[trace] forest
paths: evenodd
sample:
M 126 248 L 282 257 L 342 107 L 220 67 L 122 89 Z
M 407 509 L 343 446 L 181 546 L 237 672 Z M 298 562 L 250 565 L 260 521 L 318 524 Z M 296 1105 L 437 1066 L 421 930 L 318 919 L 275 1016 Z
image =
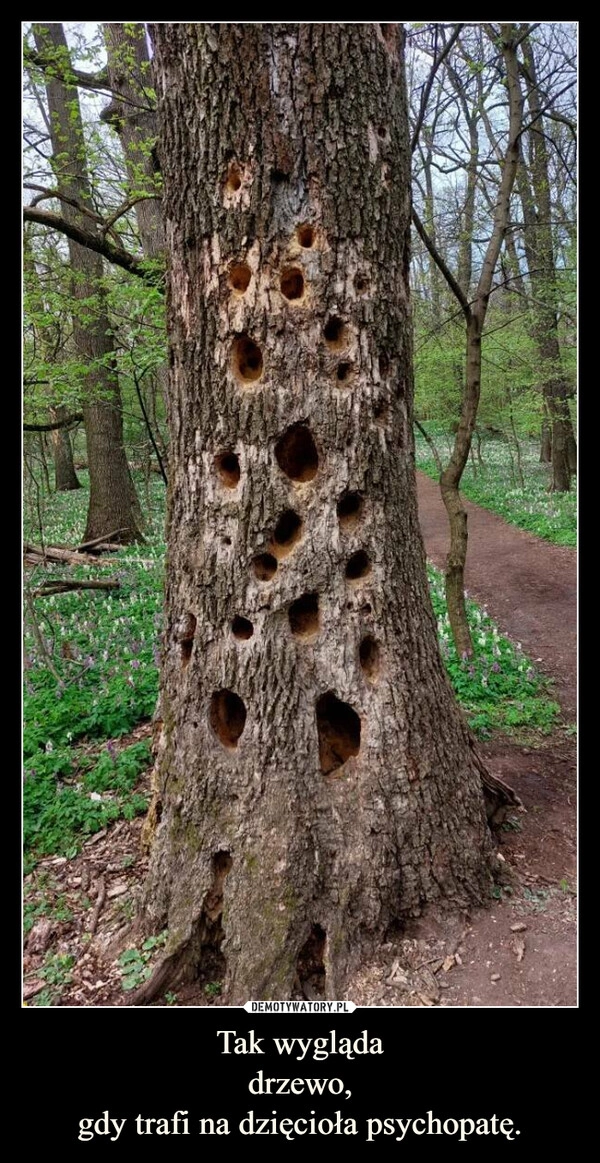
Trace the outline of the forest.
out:
M 263 999 L 340 999 L 381 1007 L 576 1006 L 577 28 L 571 22 L 229 23 L 24 23 L 23 28 L 23 1003 L 29 1007 L 219 1007 Z

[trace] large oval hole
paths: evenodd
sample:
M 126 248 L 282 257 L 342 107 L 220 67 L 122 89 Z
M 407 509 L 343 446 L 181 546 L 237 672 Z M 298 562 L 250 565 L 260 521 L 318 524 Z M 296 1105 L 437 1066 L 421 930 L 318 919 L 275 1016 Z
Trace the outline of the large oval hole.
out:
M 319 612 L 319 597 L 317 592 L 304 594 L 290 605 L 288 612 L 289 623 L 292 632 L 295 636 L 303 638 L 311 637 L 318 632 L 320 623 Z
M 274 531 L 273 538 L 274 545 L 280 556 L 287 554 L 301 537 L 302 521 L 298 514 L 292 510 L 286 510 L 279 518 Z
M 260 379 L 263 369 L 263 359 L 261 349 L 248 335 L 241 335 L 234 342 L 232 356 L 232 366 L 237 378 L 244 383 L 251 383 Z
M 292 480 L 304 482 L 314 478 L 318 469 L 319 459 L 315 443 L 309 428 L 303 424 L 296 424 L 286 430 L 275 446 L 275 455 L 280 468 Z
M 321 771 L 326 775 L 339 768 L 350 758 L 358 754 L 360 749 L 361 729 L 360 718 L 350 705 L 338 699 L 331 690 L 317 700 L 316 711 Z
M 229 749 L 235 748 L 244 729 L 246 718 L 246 710 L 242 699 L 231 690 L 223 689 L 213 693 L 211 697 L 209 713 L 209 720 L 211 728 L 222 744 Z
M 357 580 L 367 576 L 371 571 L 371 562 L 367 553 L 363 550 L 359 550 L 350 557 L 346 565 L 345 574 L 346 578 L 350 580 Z

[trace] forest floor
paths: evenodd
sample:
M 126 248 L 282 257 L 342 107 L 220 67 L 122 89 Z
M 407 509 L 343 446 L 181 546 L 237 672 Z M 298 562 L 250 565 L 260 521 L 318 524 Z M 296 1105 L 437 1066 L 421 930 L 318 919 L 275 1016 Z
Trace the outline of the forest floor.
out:
M 576 759 L 573 726 L 576 704 L 576 566 L 574 550 L 546 543 L 466 501 L 469 517 L 469 561 L 466 578 L 469 595 L 485 605 L 503 633 L 520 642 L 526 652 L 554 682 L 564 719 L 551 735 L 529 737 L 526 743 L 497 735 L 479 747 L 491 770 L 512 786 L 523 801 L 524 811 L 510 817 L 495 836 L 507 873 L 490 906 L 460 917 L 429 916 L 382 947 L 377 958 L 357 971 L 345 995 L 360 1006 L 576 1006 Z M 119 821 L 92 836 L 73 859 L 55 855 L 39 862 L 36 872 L 48 906 L 30 933 L 25 956 L 25 999 L 49 992 L 48 1004 L 64 1006 L 128 1006 L 129 998 L 123 987 L 123 976 L 142 982 L 148 962 L 157 955 L 156 938 L 135 949 L 135 900 L 148 864 L 140 849 L 141 818 Z M 419 472 L 419 511 L 428 556 L 437 566 L 444 563 L 447 546 L 447 523 L 437 484 Z M 152 1004 L 186 1006 L 222 1004 L 216 966 L 215 981 L 182 986 Z M 119 748 L 152 734 L 146 723 L 115 744 Z M 70 957 L 62 955 L 64 929 L 68 929 Z M 35 968 L 43 961 L 46 969 L 38 981 Z M 91 923 L 89 894 L 96 898 Z

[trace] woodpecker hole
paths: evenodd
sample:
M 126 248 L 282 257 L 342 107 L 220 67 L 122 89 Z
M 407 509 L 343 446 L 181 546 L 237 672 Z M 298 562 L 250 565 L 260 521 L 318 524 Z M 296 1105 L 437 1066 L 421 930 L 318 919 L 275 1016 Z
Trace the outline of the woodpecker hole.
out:
M 231 749 L 235 748 L 244 729 L 246 718 L 246 710 L 242 699 L 231 690 L 223 689 L 213 693 L 211 697 L 209 713 L 209 720 L 211 728 L 224 747 Z
M 301 224 L 297 229 L 297 237 L 299 245 L 303 248 L 308 249 L 313 247 L 315 239 L 315 234 L 314 227 L 309 224 Z
M 327 321 L 324 328 L 324 337 L 328 346 L 332 349 L 338 350 L 344 347 L 347 337 L 347 328 L 343 320 L 336 316 L 332 316 Z
M 235 489 L 240 479 L 240 469 L 239 460 L 236 454 L 230 451 L 226 451 L 218 455 L 215 459 L 215 466 L 222 483 L 226 488 Z
M 242 171 L 240 165 L 234 161 L 230 163 L 228 170 L 225 189 L 229 194 L 234 193 L 238 191 L 242 184 Z
M 275 447 L 275 454 L 279 467 L 286 476 L 295 481 L 303 482 L 313 479 L 317 473 L 319 461 L 317 450 L 311 432 L 305 424 L 296 424 L 287 429 L 280 438 Z
M 292 632 L 295 636 L 303 638 L 311 637 L 317 633 L 320 625 L 319 608 L 319 598 L 317 592 L 305 594 L 291 604 L 288 611 L 289 624 Z
M 241 335 L 234 341 L 232 359 L 233 369 L 239 379 L 244 383 L 251 383 L 260 379 L 263 371 L 263 359 L 261 349 L 248 335 Z
M 252 276 L 251 268 L 242 262 L 233 266 L 230 271 L 229 280 L 231 288 L 240 294 L 244 294 L 248 287 Z
M 273 536 L 273 541 L 276 548 L 282 556 L 289 552 L 295 543 L 300 539 L 302 526 L 302 521 L 298 514 L 292 510 L 286 510 L 279 518 L 276 525 Z
M 263 581 L 268 581 L 273 577 L 277 570 L 278 566 L 276 558 L 271 554 L 265 553 L 254 557 L 252 564 L 253 572 L 258 580 Z
M 357 524 L 363 508 L 363 499 L 358 492 L 347 492 L 339 500 L 337 506 L 337 515 L 341 526 L 345 529 L 349 529 L 354 528 Z
M 363 550 L 359 550 L 350 557 L 346 565 L 345 575 L 348 580 L 357 580 L 366 577 L 371 571 L 371 562 L 367 553 Z
M 292 301 L 299 300 L 303 297 L 304 291 L 304 276 L 302 271 L 296 267 L 290 267 L 284 269 L 281 274 L 280 285 L 281 293 L 287 300 Z
M 241 616 L 235 616 L 231 625 L 231 631 L 233 636 L 239 640 L 248 640 L 253 636 L 254 630 L 252 622 Z
M 350 705 L 338 699 L 330 690 L 317 701 L 316 710 L 320 763 L 322 774 L 327 775 L 339 768 L 350 758 L 357 755 L 360 749 L 361 727 L 360 718 Z
M 324 960 L 326 945 L 326 932 L 318 925 L 314 925 L 311 930 L 310 936 L 300 951 L 297 960 L 296 967 L 299 986 L 303 996 L 311 1000 L 314 996 L 325 997 L 326 975 Z
M 180 647 L 182 668 L 186 669 L 191 658 L 197 621 L 193 614 L 186 613 L 183 626 L 178 636 Z
M 352 378 L 353 368 L 353 364 L 350 362 L 342 362 L 337 366 L 336 373 L 336 379 L 338 383 L 348 385 L 348 384 Z

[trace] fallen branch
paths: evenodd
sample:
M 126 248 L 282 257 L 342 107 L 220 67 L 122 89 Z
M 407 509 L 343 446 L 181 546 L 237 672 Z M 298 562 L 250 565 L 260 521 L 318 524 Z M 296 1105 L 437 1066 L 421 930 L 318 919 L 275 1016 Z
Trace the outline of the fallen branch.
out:
M 127 530 L 123 527 L 108 534 L 104 534 L 97 538 L 81 544 L 75 549 L 77 553 L 93 547 L 99 547 L 105 543 L 107 544 L 111 542 L 121 533 Z M 117 545 L 115 548 L 119 548 Z
M 57 580 L 46 582 L 33 591 L 33 597 L 46 596 L 77 590 L 92 589 L 116 589 L 120 588 L 120 583 L 116 580 L 88 580 L 84 581 L 70 580 Z
M 95 934 L 100 914 L 104 904 L 106 896 L 106 885 L 104 876 L 100 875 L 98 879 L 98 886 L 96 902 L 91 920 L 89 931 L 92 938 Z
M 42 562 L 53 562 L 66 563 L 75 565 L 88 564 L 98 566 L 99 562 L 97 557 L 80 553 L 75 550 L 70 550 L 58 547 L 41 547 L 25 543 L 23 549 L 25 561 L 35 564 Z

